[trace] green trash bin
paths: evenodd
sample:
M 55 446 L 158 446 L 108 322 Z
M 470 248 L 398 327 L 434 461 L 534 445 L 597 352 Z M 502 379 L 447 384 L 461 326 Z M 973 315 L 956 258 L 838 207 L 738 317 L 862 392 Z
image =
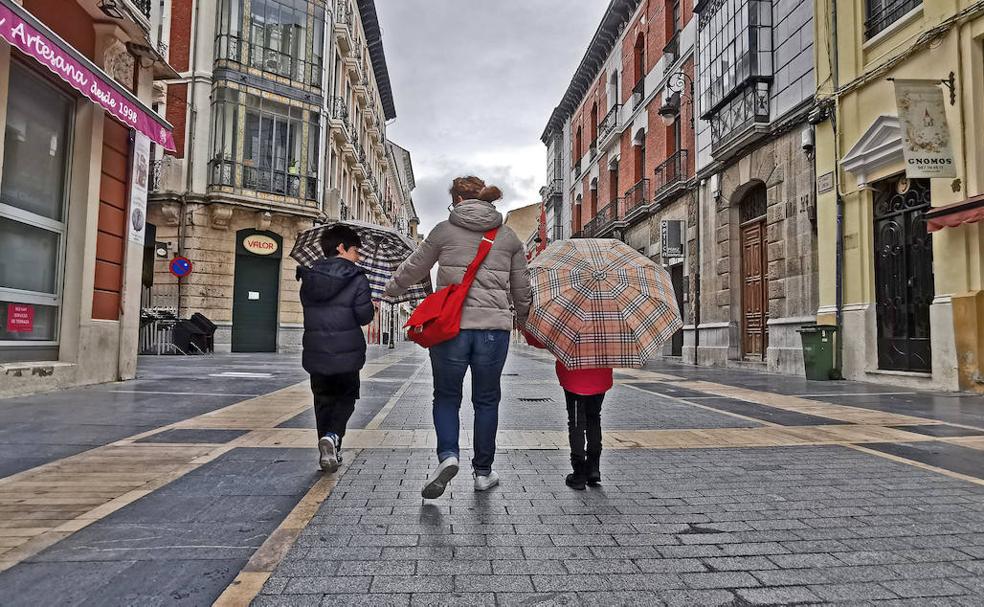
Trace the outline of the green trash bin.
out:
M 833 325 L 807 325 L 798 330 L 801 336 L 806 377 L 810 380 L 832 380 L 835 366 L 835 355 L 837 326 Z

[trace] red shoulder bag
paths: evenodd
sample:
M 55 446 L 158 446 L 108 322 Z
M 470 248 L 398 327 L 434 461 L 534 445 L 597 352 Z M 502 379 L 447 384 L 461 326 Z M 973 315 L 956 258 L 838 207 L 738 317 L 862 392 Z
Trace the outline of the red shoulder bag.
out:
M 485 233 L 480 243 L 476 256 L 467 268 L 461 283 L 451 285 L 426 297 L 414 311 L 405 325 L 408 329 L 407 338 L 423 347 L 428 348 L 454 338 L 459 334 L 463 307 L 469 291 L 480 266 L 492 248 L 497 232 L 496 228 Z

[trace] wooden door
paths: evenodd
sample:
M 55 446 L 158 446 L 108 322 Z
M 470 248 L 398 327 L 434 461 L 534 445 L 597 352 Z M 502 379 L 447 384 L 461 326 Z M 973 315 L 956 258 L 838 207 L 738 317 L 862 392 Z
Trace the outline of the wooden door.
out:
M 767 255 L 765 239 L 765 219 L 759 219 L 742 225 L 741 230 L 742 264 L 742 345 L 744 358 L 764 359 L 767 347 L 768 331 L 767 327 L 768 313 L 767 278 Z

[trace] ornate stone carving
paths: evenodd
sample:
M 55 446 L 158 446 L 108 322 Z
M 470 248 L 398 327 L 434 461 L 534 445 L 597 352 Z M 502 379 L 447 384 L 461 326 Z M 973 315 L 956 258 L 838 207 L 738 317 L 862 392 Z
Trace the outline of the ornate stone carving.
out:
M 268 231 L 271 225 L 272 221 L 272 217 L 271 213 L 267 211 L 258 214 L 258 218 L 257 229 L 261 231 Z
M 134 87 L 133 79 L 134 79 L 135 58 L 128 52 L 123 42 L 116 38 L 106 49 L 104 55 L 104 67 L 107 73 L 111 75 L 116 81 L 131 91 Z
M 231 207 L 216 205 L 212 205 L 209 210 L 209 221 L 212 228 L 222 230 L 226 230 L 229 228 L 233 214 L 233 210 Z
M 160 209 L 165 225 L 172 226 L 178 226 L 180 222 L 180 205 L 171 203 L 165 203 L 160 205 Z

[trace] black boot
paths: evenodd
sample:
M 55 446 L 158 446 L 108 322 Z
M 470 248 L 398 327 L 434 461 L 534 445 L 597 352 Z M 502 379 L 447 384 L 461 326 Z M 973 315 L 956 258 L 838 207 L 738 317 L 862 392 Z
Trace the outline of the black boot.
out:
M 566 485 L 573 489 L 582 491 L 585 490 L 585 485 L 586 481 L 585 474 L 585 463 L 583 459 L 572 457 L 571 461 L 573 472 L 567 475 L 565 481 Z
M 600 460 L 600 453 L 587 454 L 586 462 L 585 481 L 588 486 L 596 487 L 601 485 Z

